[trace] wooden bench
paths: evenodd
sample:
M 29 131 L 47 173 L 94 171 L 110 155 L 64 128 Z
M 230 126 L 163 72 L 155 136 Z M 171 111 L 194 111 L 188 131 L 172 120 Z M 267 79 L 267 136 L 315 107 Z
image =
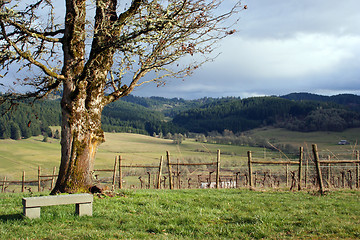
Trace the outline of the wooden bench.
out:
M 72 194 L 68 195 L 61 195 L 47 196 L 22 198 L 23 210 L 23 215 L 31 219 L 36 218 L 40 218 L 40 207 L 47 206 L 61 205 L 70 204 L 76 204 L 75 213 L 80 216 L 88 215 L 86 216 L 92 216 L 92 211 L 93 195 L 89 194 Z

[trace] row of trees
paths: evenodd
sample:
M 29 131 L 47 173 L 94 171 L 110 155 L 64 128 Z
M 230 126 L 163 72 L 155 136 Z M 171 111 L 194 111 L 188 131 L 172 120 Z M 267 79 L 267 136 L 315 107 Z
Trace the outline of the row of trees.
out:
M 0 138 L 4 139 L 11 138 L 16 140 L 42 134 L 49 137 L 55 136 L 55 133 L 52 133 L 49 126 L 60 126 L 61 122 L 61 110 L 59 104 L 59 100 L 44 100 L 33 103 L 29 102 L 18 102 L 13 111 L 10 111 L 0 117 Z M 165 136 L 168 134 L 185 133 L 186 130 L 177 126 L 170 121 L 165 121 L 164 115 L 160 112 L 151 110 L 140 105 L 124 101 L 117 101 L 105 107 L 103 111 L 102 122 L 102 129 L 106 132 L 127 132 L 148 135 L 152 135 L 154 132 Z M 6 112 L 6 109 L 10 106 L 4 105 L 0 105 L 0 111 Z
M 149 135 L 160 135 L 165 136 L 169 133 L 173 135 L 177 133 L 184 134 L 190 132 L 207 134 L 212 131 L 223 132 L 227 129 L 235 133 L 240 133 L 244 131 L 263 126 L 271 125 L 295 131 L 341 131 L 346 129 L 360 126 L 360 114 L 333 103 L 312 101 L 295 101 L 274 97 L 261 97 L 244 99 L 230 98 L 206 100 L 207 104 L 191 109 L 192 105 L 199 105 L 193 99 L 188 107 L 185 100 L 169 100 L 175 102 L 183 102 L 182 108 L 190 108 L 190 110 L 179 113 L 172 121 L 167 119 L 163 113 L 166 109 L 155 111 L 154 106 L 160 107 L 166 101 L 160 97 L 158 104 L 155 98 L 147 98 L 133 97 L 136 101 L 151 102 L 151 106 L 147 107 L 127 101 L 118 101 L 110 104 L 103 109 L 102 127 L 105 132 L 128 132 Z M 8 138 L 19 139 L 41 134 L 51 135 L 48 126 L 60 125 L 61 115 L 58 100 L 48 100 L 37 102 L 33 104 L 18 102 L 16 106 L 16 111 L 11 111 L 0 117 L 0 138 Z M 5 110 L 7 106 L 2 104 L 1 109 Z M 204 102 L 204 99 L 198 101 Z
M 227 129 L 235 133 L 241 132 L 255 128 L 264 126 L 273 125 L 286 128 L 290 130 L 303 131 L 341 131 L 347 128 L 356 127 L 360 127 L 360 117 L 359 113 L 347 109 L 343 106 L 330 102 L 306 101 L 294 101 L 276 97 L 256 97 L 244 99 L 221 99 L 216 102 L 183 112 L 173 118 L 174 123 L 186 129 L 191 132 L 203 133 L 205 134 L 212 131 L 222 132 Z
M 5 139 L 10 138 L 16 140 L 23 138 L 28 138 L 32 136 L 43 135 L 48 136 L 52 136 L 52 132 L 49 126 L 60 126 L 60 114 L 59 101 L 40 101 L 35 104 L 31 104 L 28 102 L 18 102 L 10 111 L 6 111 L 9 106 L 7 105 L 0 105 L 0 111 L 7 112 L 0 117 L 0 138 Z
M 203 142 L 219 144 L 224 144 L 240 146 L 244 146 L 259 147 L 266 148 L 272 150 L 277 149 L 275 150 L 280 150 L 283 152 L 292 154 L 297 153 L 298 147 L 294 146 L 290 144 L 286 144 L 273 142 L 269 139 L 264 138 L 259 136 L 253 137 L 255 136 L 249 136 L 242 133 L 236 133 L 236 134 L 229 130 L 226 129 L 221 133 L 214 131 L 211 132 L 206 135 L 202 134 L 194 134 L 193 137 L 199 142 Z
M 277 125 L 293 131 L 302 131 L 306 132 L 317 131 L 342 131 L 348 128 L 360 127 L 360 115 L 359 113 L 342 109 L 328 108 L 330 109 L 317 109 L 312 111 L 305 117 L 301 118 L 297 117 L 288 119 L 286 122 L 282 122 Z

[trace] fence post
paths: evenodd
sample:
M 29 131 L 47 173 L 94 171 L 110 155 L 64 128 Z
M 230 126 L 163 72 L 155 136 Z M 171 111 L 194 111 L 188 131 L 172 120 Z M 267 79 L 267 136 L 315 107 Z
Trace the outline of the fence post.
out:
M 331 165 L 329 162 L 328 167 L 328 186 L 330 189 L 331 185 Z M 331 156 L 329 154 L 328 156 L 328 160 L 330 161 L 331 160 Z
M 54 167 L 53 172 L 52 180 L 51 185 L 51 191 L 53 189 L 55 181 L 56 167 Z
M 163 160 L 163 156 L 161 156 L 159 166 L 158 178 L 157 183 L 157 189 L 161 189 L 161 180 L 162 168 Z
M 286 164 L 286 187 L 290 186 L 289 185 L 289 166 L 290 165 Z
M 248 162 L 249 180 L 248 182 L 250 187 L 254 186 L 253 185 L 252 169 L 252 152 L 250 151 L 247 152 L 248 156 Z
M 25 171 L 23 171 L 22 178 L 22 188 L 21 192 L 24 192 L 25 188 Z
M 342 188 L 345 188 L 345 173 L 344 169 L 341 173 L 342 183 Z
M 254 176 L 255 174 L 254 178 L 254 182 L 252 183 L 254 183 L 254 187 L 258 186 L 257 185 L 257 176 L 258 172 L 256 170 L 255 172 Z
M 172 191 L 173 188 L 172 177 L 172 170 L 170 160 L 170 155 L 169 151 L 166 152 L 167 156 L 168 169 L 169 175 L 169 187 Z
M 6 191 L 5 190 L 5 186 L 6 182 L 7 179 L 5 175 L 3 182 L 2 188 L 2 192 Z
M 324 193 L 324 189 L 323 185 L 322 176 L 320 165 L 318 152 L 317 145 L 315 144 L 312 145 L 312 149 L 313 151 L 315 164 L 317 173 L 317 177 L 319 185 L 319 190 L 322 195 Z
M 116 177 L 117 163 L 117 157 L 115 157 L 114 165 L 113 174 L 112 189 L 112 191 L 115 191 Z
M 118 156 L 119 166 L 119 189 L 122 189 L 123 187 L 122 172 L 122 156 L 120 156 L 122 155 Z
M 38 166 L 38 192 L 42 191 L 41 190 L 41 168 L 42 167 Z
M 359 188 L 360 188 L 360 181 L 359 177 L 360 173 L 359 166 L 360 164 L 359 161 L 356 165 L 356 187 Z M 359 151 L 356 151 L 356 158 L 358 162 L 359 160 L 360 158 Z
M 218 149 L 217 152 L 217 162 L 216 177 L 216 188 L 219 189 L 220 187 L 220 149 Z
M 302 174 L 302 166 L 303 156 L 303 152 L 304 148 L 302 147 L 301 146 L 299 150 L 300 150 L 299 162 L 298 177 L 298 188 L 299 192 L 301 190 Z
M 306 163 L 305 176 L 305 180 L 304 178 L 305 182 L 304 180 L 305 188 L 307 188 L 307 184 L 308 174 L 308 158 L 306 158 Z
M 179 158 L 177 158 L 176 173 L 175 171 L 173 182 L 174 180 L 174 189 L 177 181 L 177 183 L 178 189 L 182 188 L 180 186 L 180 179 L 179 164 Z M 175 179 L 176 177 L 176 181 Z
M 149 189 L 151 188 L 151 172 L 147 172 L 148 176 L 148 184 L 146 188 Z
M 240 172 L 236 172 L 236 188 L 239 188 L 240 182 Z

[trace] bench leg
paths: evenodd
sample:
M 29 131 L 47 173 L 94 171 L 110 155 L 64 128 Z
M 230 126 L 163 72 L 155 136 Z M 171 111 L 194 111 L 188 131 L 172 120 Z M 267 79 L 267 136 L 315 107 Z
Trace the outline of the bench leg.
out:
M 29 208 L 23 207 L 23 215 L 31 219 L 38 218 L 40 218 L 40 207 Z
M 80 203 L 82 204 L 78 203 L 80 204 L 76 204 L 76 209 L 75 211 L 77 215 L 82 216 L 92 216 L 92 203 Z

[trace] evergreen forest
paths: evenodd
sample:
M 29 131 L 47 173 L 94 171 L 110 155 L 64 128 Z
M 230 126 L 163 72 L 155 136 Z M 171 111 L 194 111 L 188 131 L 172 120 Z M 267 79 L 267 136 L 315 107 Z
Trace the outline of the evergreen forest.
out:
M 360 127 L 360 96 L 348 94 L 338 95 L 330 97 L 305 93 L 294 93 L 283 96 L 253 97 L 244 99 L 231 97 L 223 98 L 205 98 L 194 100 L 187 100 L 175 98 L 170 99 L 159 97 L 144 97 L 128 96 L 105 107 L 102 118 L 103 130 L 107 132 L 129 132 L 164 137 L 178 134 L 183 135 L 191 133 L 201 134 L 208 137 L 224 134 L 239 134 L 258 127 L 271 126 L 284 128 L 294 131 L 308 132 L 313 131 L 342 131 L 348 128 Z M 0 105 L 0 138 L 4 139 L 11 138 L 16 140 L 42 134 L 46 137 L 60 138 L 60 133 L 51 131 L 49 126 L 59 126 L 61 122 L 61 113 L 59 96 L 52 96 L 47 99 L 35 101 L 29 101 L 18 102 L 9 111 L 9 105 Z

